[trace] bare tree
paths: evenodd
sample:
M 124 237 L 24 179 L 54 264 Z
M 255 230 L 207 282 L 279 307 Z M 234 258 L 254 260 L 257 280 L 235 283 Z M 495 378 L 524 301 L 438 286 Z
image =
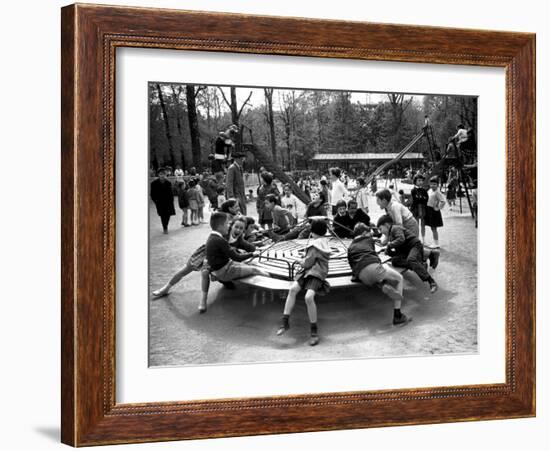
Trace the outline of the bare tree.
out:
M 229 102 L 222 88 L 219 86 L 219 90 L 222 95 L 223 99 L 229 108 L 231 113 L 232 123 L 238 126 L 240 131 L 236 138 L 236 142 L 235 144 L 236 150 L 240 151 L 242 148 L 242 127 L 240 127 L 240 118 L 244 108 L 248 104 L 253 93 L 251 90 L 249 95 L 243 104 L 238 108 L 236 92 L 236 87 L 230 87 L 230 100 Z
M 190 84 L 186 86 L 186 91 L 187 109 L 189 124 L 193 160 L 193 164 L 198 171 L 202 171 L 202 159 L 200 139 L 200 133 L 198 121 L 198 116 L 196 106 L 196 99 L 199 92 L 206 88 L 202 87 L 195 88 L 195 85 Z
M 171 165 L 174 166 L 176 161 L 174 149 L 170 127 L 169 122 L 169 118 L 163 93 L 160 84 L 156 83 L 156 87 L 158 94 L 162 112 L 165 131 L 166 137 L 168 142 L 169 150 L 171 161 Z
M 269 138 L 273 160 L 277 163 L 277 149 L 275 132 L 275 128 L 273 108 L 273 88 L 264 88 L 264 93 L 266 102 L 265 109 L 265 113 L 266 121 L 268 125 L 269 129 Z
M 188 157 L 187 159 L 185 154 L 184 135 L 180 105 L 182 104 L 181 97 L 183 90 L 183 86 L 181 85 L 178 86 L 177 91 L 174 85 L 170 85 L 172 93 L 172 98 L 174 103 L 175 109 L 176 123 L 178 136 L 177 140 L 179 144 L 182 166 L 185 168 L 191 165 L 191 161 Z

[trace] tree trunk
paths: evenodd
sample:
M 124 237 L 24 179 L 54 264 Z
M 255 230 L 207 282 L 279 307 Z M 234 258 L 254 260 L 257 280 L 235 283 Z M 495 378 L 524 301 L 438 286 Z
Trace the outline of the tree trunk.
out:
M 163 94 L 160 86 L 157 82 L 156 87 L 158 92 L 161 109 L 163 115 L 165 131 L 166 137 L 168 142 L 169 150 L 171 161 L 171 166 L 174 167 L 176 162 L 174 151 L 171 133 L 169 123 L 169 118 L 166 107 Z
M 186 85 L 186 89 L 187 109 L 190 132 L 193 161 L 193 164 L 197 171 L 202 172 L 202 159 L 200 139 L 200 135 L 196 105 L 196 94 L 194 85 Z
M 273 88 L 264 88 L 264 91 L 266 102 L 267 120 L 269 128 L 270 134 L 270 144 L 271 146 L 272 156 L 275 163 L 278 160 L 277 155 L 276 141 L 274 120 L 273 105 Z
M 181 114 L 179 110 L 180 104 L 180 96 L 182 87 L 180 85 L 178 92 L 176 92 L 175 87 L 171 84 L 172 95 L 176 111 L 176 122 L 178 134 L 178 140 L 180 151 L 182 169 L 186 169 L 189 165 L 190 161 L 186 161 L 185 156 L 185 152 L 184 137 Z

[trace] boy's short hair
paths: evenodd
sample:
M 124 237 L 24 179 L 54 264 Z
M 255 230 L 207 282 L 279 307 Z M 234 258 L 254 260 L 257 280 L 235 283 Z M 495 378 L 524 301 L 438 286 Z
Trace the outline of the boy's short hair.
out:
M 248 227 L 251 225 L 255 224 L 255 219 L 249 216 L 246 216 L 245 219 L 247 228 Z
M 431 182 L 429 183 L 438 183 L 439 181 L 438 177 L 436 176 L 432 176 L 429 181 Z
M 416 175 L 413 179 L 413 183 L 416 184 L 417 180 L 425 180 L 425 177 L 421 174 Z
M 268 194 L 265 198 L 265 200 L 271 203 L 276 203 L 277 201 L 277 196 L 273 194 Z
M 323 187 L 324 186 L 328 185 L 328 182 L 325 180 L 321 180 L 320 183 Z
M 157 175 L 160 175 L 162 172 L 162 174 L 166 174 L 167 170 L 164 168 L 160 168 L 159 170 L 158 168 Z
M 271 184 L 273 181 L 273 175 L 269 172 L 265 171 L 260 174 L 260 177 L 264 180 L 266 184 Z
M 349 209 L 352 206 L 350 205 L 355 205 L 356 207 L 358 206 L 358 202 L 356 200 L 352 199 L 350 199 L 347 205 Z
M 368 226 L 362 222 L 358 222 L 354 227 L 353 232 L 353 237 L 357 237 L 370 230 L 369 226 Z
M 347 208 L 347 204 L 345 200 L 341 200 L 337 202 L 336 207 L 337 209 L 341 207 L 343 207 Z
M 329 173 L 338 178 L 341 176 L 341 169 L 337 167 L 334 167 L 329 169 Z
M 327 225 L 325 220 L 321 219 L 316 219 L 311 222 L 311 232 L 315 234 L 320 236 L 324 236 L 326 234 L 327 230 Z
M 219 187 L 218 187 L 216 191 L 217 191 L 218 194 L 223 194 L 225 191 L 225 187 L 221 186 Z
M 226 200 L 225 200 L 220 207 L 221 212 L 226 213 L 230 213 L 229 210 L 229 209 L 237 204 L 237 200 L 233 198 L 231 198 Z
M 393 220 L 391 216 L 386 214 L 387 215 L 383 215 L 378 219 L 377 223 L 377 227 L 387 224 L 393 225 Z
M 359 177 L 357 180 L 358 184 L 362 186 L 364 186 L 366 183 L 365 179 L 363 177 Z
M 376 197 L 382 200 L 385 200 L 389 202 L 391 200 L 392 196 L 391 192 L 387 189 L 382 189 L 376 193 Z
M 210 218 L 210 226 L 212 230 L 216 230 L 227 221 L 227 216 L 225 213 L 221 212 L 213 212 Z
M 196 186 L 197 183 L 195 179 L 191 178 L 193 179 L 190 179 L 188 183 L 189 187 L 191 187 L 191 188 L 195 186 Z
M 289 183 L 287 183 L 283 185 L 283 188 L 286 188 L 291 189 L 291 187 Z

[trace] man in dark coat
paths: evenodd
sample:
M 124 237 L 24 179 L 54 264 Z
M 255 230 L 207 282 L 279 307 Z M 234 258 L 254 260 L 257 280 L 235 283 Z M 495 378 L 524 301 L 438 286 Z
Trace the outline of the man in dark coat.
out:
M 246 153 L 237 151 L 233 154 L 234 160 L 227 172 L 226 185 L 226 195 L 227 199 L 234 198 L 238 201 L 241 213 L 245 216 L 247 212 L 246 199 L 243 171 L 243 168 L 246 157 Z
M 164 234 L 168 234 L 168 225 L 170 218 L 170 216 L 175 215 L 174 200 L 174 196 L 171 182 L 166 177 L 166 173 L 164 169 L 158 171 L 158 178 L 151 183 L 150 192 L 151 198 L 155 204 L 157 212 L 161 219 Z

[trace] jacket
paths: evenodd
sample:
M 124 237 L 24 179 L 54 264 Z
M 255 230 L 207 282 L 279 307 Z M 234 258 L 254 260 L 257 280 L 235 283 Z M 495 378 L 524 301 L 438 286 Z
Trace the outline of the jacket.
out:
M 170 216 L 175 215 L 174 201 L 174 197 L 172 185 L 170 181 L 166 179 L 163 180 L 159 178 L 153 181 L 150 186 L 150 194 L 151 198 L 155 204 L 158 216 Z
M 369 235 L 362 235 L 353 239 L 348 249 L 348 261 L 354 278 L 358 278 L 362 269 L 371 264 L 378 263 L 382 263 L 376 251 L 373 238 Z
M 388 255 L 403 254 L 407 253 L 414 247 L 420 244 L 421 246 L 421 242 L 418 237 L 405 228 L 399 225 L 393 224 L 390 228 L 388 235 L 387 250 L 388 248 Z
M 306 250 L 306 256 L 303 262 L 302 268 L 296 275 L 295 279 L 310 277 L 315 277 L 323 281 L 325 280 L 328 274 L 329 266 L 329 259 L 331 252 L 328 242 L 325 238 L 316 238 L 310 242 Z

